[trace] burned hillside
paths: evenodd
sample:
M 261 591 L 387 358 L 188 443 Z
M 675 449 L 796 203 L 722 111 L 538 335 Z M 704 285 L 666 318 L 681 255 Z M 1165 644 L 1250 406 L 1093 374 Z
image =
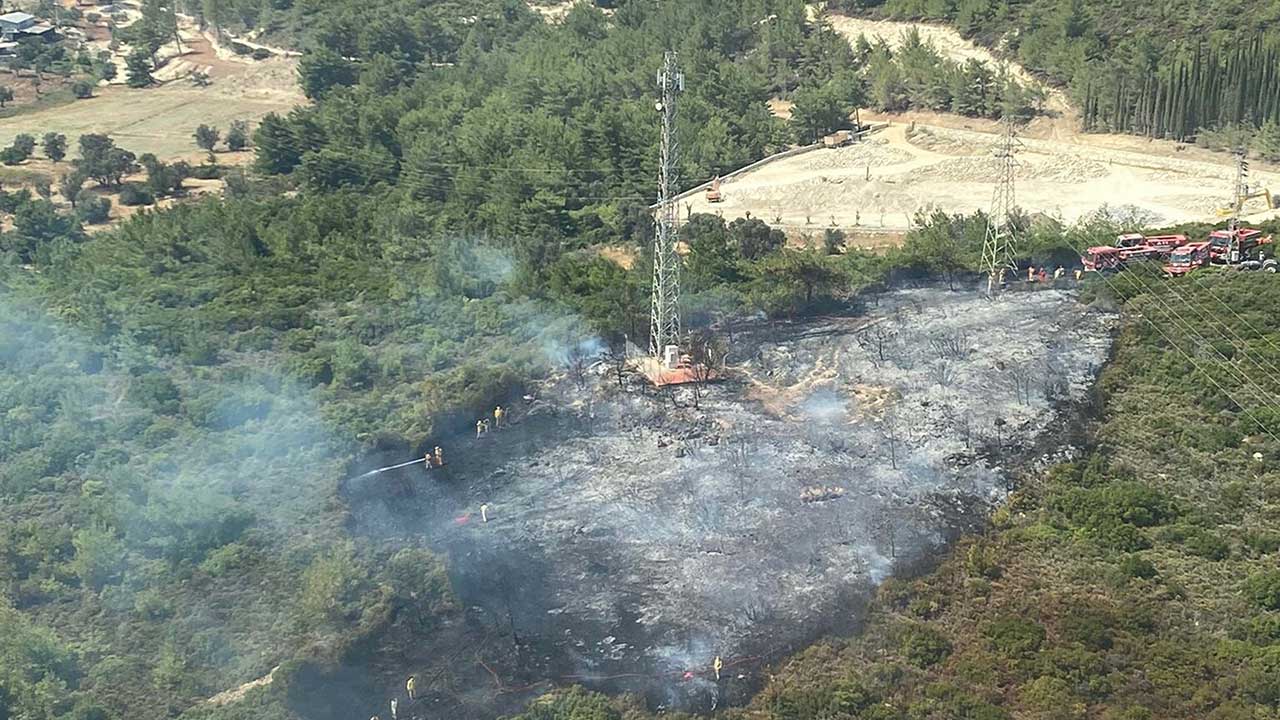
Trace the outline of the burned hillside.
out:
M 479 649 L 496 684 L 549 680 L 644 691 L 655 705 L 707 708 L 745 690 L 757 669 L 788 644 L 822 632 L 857 625 L 860 605 L 889 573 L 928 562 L 957 533 L 974 525 L 1008 491 L 1008 464 L 1018 461 L 1086 392 L 1107 354 L 1114 316 L 1080 305 L 1068 290 L 1047 290 L 990 301 L 975 294 L 917 288 L 883 295 L 865 314 L 796 324 L 754 323 L 733 336 L 724 379 L 701 388 L 657 393 L 633 378 L 620 381 L 603 360 L 579 378 L 567 373 L 515 408 L 504 426 L 448 447 L 446 467 L 426 470 L 420 465 L 352 481 L 345 487 L 357 532 L 389 546 L 425 546 L 446 554 L 452 582 L 475 627 L 502 639 Z M 434 691 L 456 694 L 445 674 Z M 717 683 L 714 659 L 724 664 Z

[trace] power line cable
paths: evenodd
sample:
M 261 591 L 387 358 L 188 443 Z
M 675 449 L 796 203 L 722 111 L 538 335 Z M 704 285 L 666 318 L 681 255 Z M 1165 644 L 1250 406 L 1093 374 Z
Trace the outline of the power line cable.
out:
M 1133 284 L 1141 286 L 1143 290 L 1164 308 L 1166 312 L 1182 325 L 1184 332 L 1198 339 L 1218 356 L 1234 379 L 1247 389 L 1252 389 L 1262 401 L 1264 406 L 1272 406 L 1280 411 L 1280 405 L 1268 399 L 1275 397 L 1275 393 L 1267 391 L 1254 380 L 1244 368 L 1239 367 L 1228 358 L 1201 333 L 1195 329 L 1195 324 L 1180 313 L 1162 297 L 1158 291 L 1153 290 L 1154 282 L 1146 282 L 1136 273 L 1126 273 L 1125 277 Z M 1265 374 L 1270 372 L 1263 364 L 1256 355 L 1250 352 L 1245 341 L 1226 323 L 1218 323 L 1216 318 L 1202 309 L 1198 302 L 1193 302 L 1189 296 L 1179 291 L 1176 282 L 1161 283 L 1162 288 L 1177 298 L 1180 304 L 1193 310 L 1199 317 L 1206 327 L 1216 329 L 1223 339 L 1235 346 L 1234 342 L 1227 337 L 1228 333 L 1234 335 L 1239 342 L 1246 346 L 1239 350 L 1242 356 Z
M 1160 324 L 1156 322 L 1142 312 L 1136 314 L 1153 327 L 1169 345 L 1175 349 L 1197 370 L 1203 375 L 1226 397 L 1230 400 L 1268 436 L 1280 444 L 1280 439 L 1260 420 L 1249 409 L 1245 404 L 1240 402 L 1219 382 L 1217 377 L 1208 371 L 1180 345 L 1173 340 Z M 1099 273 L 1099 279 L 1119 297 L 1123 297 L 1116 286 L 1105 274 Z M 1064 242 L 1076 252 L 1082 251 L 1075 244 L 1064 238 Z
M 1181 305 L 1193 310 L 1206 327 L 1216 329 L 1223 339 L 1235 346 L 1236 342 L 1241 343 L 1240 353 L 1242 357 L 1252 363 L 1256 369 L 1265 374 L 1273 373 L 1280 376 L 1280 368 L 1254 353 L 1249 352 L 1246 340 L 1237 333 L 1229 324 L 1222 322 L 1212 314 L 1203 309 L 1199 303 L 1193 301 L 1189 294 L 1182 292 L 1177 285 L 1177 280 L 1172 280 L 1165 285 L 1167 292 L 1175 296 Z M 1254 385 L 1258 390 L 1268 396 L 1275 395 L 1261 388 L 1250 377 L 1247 381 Z M 1150 292 L 1151 284 L 1147 283 L 1143 286 Z M 1180 315 L 1181 320 L 1189 324 L 1185 317 Z
M 1215 300 L 1226 309 L 1252 332 L 1265 342 L 1274 350 L 1280 354 L 1280 345 L 1278 345 L 1271 340 L 1270 334 L 1261 332 L 1251 323 L 1245 318 L 1230 304 L 1224 301 L 1218 296 L 1204 283 L 1202 282 L 1198 283 L 1199 288 L 1200 287 Z M 1277 373 L 1280 374 L 1280 368 L 1277 368 Z

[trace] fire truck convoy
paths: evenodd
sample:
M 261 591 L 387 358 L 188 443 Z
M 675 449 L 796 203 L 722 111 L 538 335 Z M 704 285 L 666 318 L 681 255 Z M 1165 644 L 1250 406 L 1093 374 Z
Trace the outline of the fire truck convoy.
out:
M 1084 270 L 1105 273 L 1118 272 L 1133 263 L 1151 261 L 1162 262 L 1165 273 L 1171 276 L 1180 276 L 1199 268 L 1214 264 L 1230 265 L 1242 270 L 1262 270 L 1276 273 L 1280 268 L 1274 258 L 1268 258 L 1259 250 L 1272 242 L 1272 236 L 1264 236 L 1260 230 L 1249 228 L 1235 229 L 1235 247 L 1232 251 L 1232 230 L 1214 230 L 1205 241 L 1189 242 L 1185 235 L 1146 236 L 1136 233 L 1120 235 L 1114 245 L 1089 247 L 1081 259 Z

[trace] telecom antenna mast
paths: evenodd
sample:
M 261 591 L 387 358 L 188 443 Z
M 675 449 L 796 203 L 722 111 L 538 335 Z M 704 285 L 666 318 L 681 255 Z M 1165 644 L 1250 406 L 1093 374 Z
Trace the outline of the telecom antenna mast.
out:
M 667 51 L 663 65 L 657 76 L 660 98 L 655 106 L 662 115 L 662 129 L 659 174 L 659 193 L 654 258 L 651 315 L 651 355 L 662 360 L 669 346 L 678 345 L 681 334 L 681 322 L 679 308 L 679 260 L 675 248 L 678 224 L 678 208 L 675 198 L 679 146 L 676 127 L 677 98 L 684 90 L 684 74 L 678 69 L 675 51 Z
M 1013 216 L 1016 207 L 1015 192 L 1015 173 L 1018 165 L 1015 154 L 1019 146 L 1012 114 L 1006 109 L 1002 118 L 1002 133 L 995 154 L 998 165 L 998 177 L 992 200 L 988 217 L 982 265 L 988 274 L 988 296 L 992 297 L 1000 290 L 1005 273 L 1014 271 L 1016 267 L 1013 257 L 1016 238 L 1014 233 Z

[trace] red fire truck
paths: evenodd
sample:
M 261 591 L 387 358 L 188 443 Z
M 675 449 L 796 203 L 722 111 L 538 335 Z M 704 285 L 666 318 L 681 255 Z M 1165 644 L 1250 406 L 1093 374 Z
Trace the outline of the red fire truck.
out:
M 1202 241 L 1183 245 L 1172 252 L 1169 256 L 1168 262 L 1164 266 L 1164 271 L 1171 276 L 1178 276 L 1186 274 L 1196 269 L 1209 266 L 1212 256 L 1211 249 L 1213 244 L 1209 241 Z
M 1272 242 L 1272 236 L 1263 236 L 1261 230 L 1250 228 L 1238 228 L 1235 232 L 1235 257 L 1230 256 L 1233 237 L 1232 231 L 1227 229 L 1210 232 L 1211 253 L 1213 262 L 1223 264 L 1235 264 L 1251 256 L 1254 250 Z

